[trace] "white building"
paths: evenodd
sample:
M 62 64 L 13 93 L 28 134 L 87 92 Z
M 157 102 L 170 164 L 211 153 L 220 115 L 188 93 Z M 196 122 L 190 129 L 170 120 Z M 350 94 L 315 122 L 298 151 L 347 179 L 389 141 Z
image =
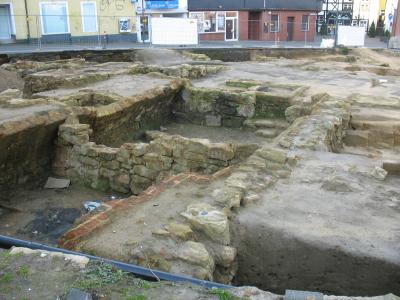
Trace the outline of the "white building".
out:
M 137 26 L 138 42 L 151 42 L 151 18 L 154 17 L 158 18 L 162 17 L 179 18 L 187 18 L 188 14 L 188 7 L 187 0 L 136 0 Z
M 356 26 L 363 26 L 367 28 L 374 22 L 376 26 L 377 25 L 379 13 L 380 4 L 380 0 L 354 0 L 353 17 L 353 25 Z
M 398 0 L 386 0 L 386 6 L 384 14 L 385 14 L 385 30 L 389 30 L 391 33 L 394 25 L 393 23 L 395 15 L 396 10 L 398 7 Z

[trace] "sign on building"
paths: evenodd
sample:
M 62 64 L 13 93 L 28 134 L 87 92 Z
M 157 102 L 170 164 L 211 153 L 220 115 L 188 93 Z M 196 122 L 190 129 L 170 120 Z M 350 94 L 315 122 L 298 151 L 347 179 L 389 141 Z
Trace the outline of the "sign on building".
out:
M 179 8 L 179 1 L 177 0 L 169 0 L 165 1 L 157 0 L 147 0 L 146 3 L 146 9 L 156 9 L 154 10 L 161 9 L 175 9 Z

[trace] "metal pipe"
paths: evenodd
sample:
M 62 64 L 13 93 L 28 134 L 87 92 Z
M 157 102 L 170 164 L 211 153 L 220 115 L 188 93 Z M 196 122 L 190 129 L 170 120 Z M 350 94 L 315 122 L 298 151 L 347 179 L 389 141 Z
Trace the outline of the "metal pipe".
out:
M 124 271 L 140 276 L 148 278 L 166 280 L 164 281 L 183 282 L 187 282 L 207 288 L 219 288 L 226 289 L 233 288 L 233 286 L 202 280 L 196 279 L 188 276 L 173 274 L 166 272 L 154 270 L 136 265 L 129 264 L 117 261 L 86 254 L 64 249 L 53 247 L 43 244 L 37 243 L 0 235 L 0 247 L 11 248 L 12 246 L 19 247 L 23 247 L 32 249 L 43 250 L 54 252 L 59 252 L 87 257 L 89 259 L 101 261 L 111 264 Z
M 28 11 L 27 0 L 24 0 L 25 8 L 26 19 L 27 31 L 27 37 L 28 41 L 29 41 L 31 37 L 30 30 L 29 20 L 28 17 L 29 19 Z

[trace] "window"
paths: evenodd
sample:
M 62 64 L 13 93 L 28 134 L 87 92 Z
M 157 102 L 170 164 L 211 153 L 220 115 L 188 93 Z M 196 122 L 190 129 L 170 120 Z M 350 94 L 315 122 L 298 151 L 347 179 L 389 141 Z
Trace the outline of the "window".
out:
M 309 31 L 309 15 L 302 15 L 302 22 L 301 27 L 302 31 Z
M 218 12 L 217 15 L 217 31 L 225 31 L 225 12 Z
M 82 23 L 83 32 L 98 32 L 97 25 L 96 3 L 96 2 L 81 2 Z
M 40 8 L 42 24 L 42 30 L 43 34 L 58 34 L 69 33 L 68 13 L 67 2 L 40 2 Z
M 216 32 L 216 13 L 214 12 L 205 12 L 204 15 L 204 19 L 203 28 L 204 32 Z
M 224 32 L 225 30 L 225 17 L 227 13 L 223 11 L 218 12 L 212 11 L 209 11 L 205 12 L 190 12 L 189 17 L 193 19 L 197 19 L 198 23 L 198 29 L 199 33 L 207 33 Z M 237 12 L 234 13 L 237 14 Z
M 272 16 L 271 14 L 271 19 L 270 28 L 271 28 L 270 32 L 279 32 L 279 15 L 275 14 L 273 14 Z
M 352 4 L 343 4 L 343 11 L 351 11 L 352 9 Z

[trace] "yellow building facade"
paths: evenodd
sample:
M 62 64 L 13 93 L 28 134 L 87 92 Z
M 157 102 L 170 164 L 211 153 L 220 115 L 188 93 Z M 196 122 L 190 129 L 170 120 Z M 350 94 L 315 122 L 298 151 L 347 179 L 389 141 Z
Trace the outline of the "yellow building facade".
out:
M 134 3 L 130 0 L 15 0 L 0 0 L 0 39 L 23 40 L 42 38 L 54 39 L 60 36 L 70 37 L 72 39 L 85 39 L 96 38 L 100 35 L 104 35 L 111 39 L 117 35 L 119 40 L 136 41 L 136 12 Z

